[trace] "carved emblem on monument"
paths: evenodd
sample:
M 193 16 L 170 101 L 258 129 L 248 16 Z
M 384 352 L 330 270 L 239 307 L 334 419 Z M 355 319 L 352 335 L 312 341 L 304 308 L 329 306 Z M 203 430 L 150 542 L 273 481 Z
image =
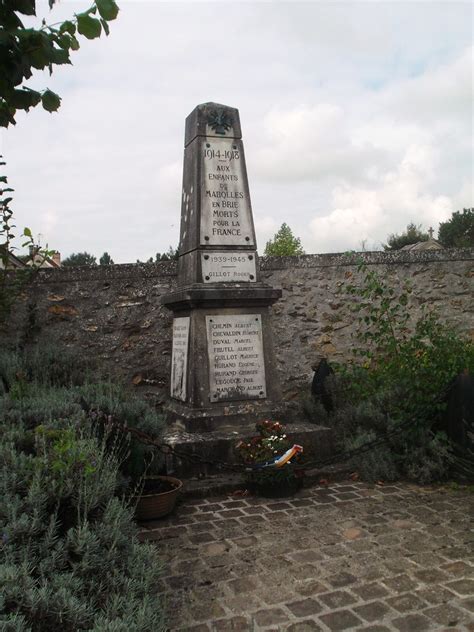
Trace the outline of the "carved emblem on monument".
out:
M 223 108 L 218 108 L 220 109 L 213 110 L 208 114 L 207 122 L 210 127 L 215 133 L 223 135 L 232 127 L 233 121 Z

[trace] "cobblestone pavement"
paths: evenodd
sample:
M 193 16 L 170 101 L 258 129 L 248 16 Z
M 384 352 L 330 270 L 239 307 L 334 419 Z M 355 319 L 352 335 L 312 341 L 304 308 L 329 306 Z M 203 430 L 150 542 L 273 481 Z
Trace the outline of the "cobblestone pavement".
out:
M 147 524 L 142 536 L 157 543 L 164 558 L 165 571 L 158 589 L 165 599 L 170 630 L 192 630 L 196 632 L 282 630 L 296 632 L 352 630 L 414 632 L 425 630 L 474 630 L 474 541 L 473 534 L 474 494 L 467 491 L 407 485 L 377 486 L 350 482 L 306 489 L 289 499 L 273 500 L 254 497 L 237 498 L 232 496 L 184 501 L 170 518 Z

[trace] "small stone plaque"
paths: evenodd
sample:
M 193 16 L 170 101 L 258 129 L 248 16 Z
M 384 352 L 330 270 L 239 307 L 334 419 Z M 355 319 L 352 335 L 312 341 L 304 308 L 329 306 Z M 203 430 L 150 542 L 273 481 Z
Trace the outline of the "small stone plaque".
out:
M 189 340 L 190 317 L 174 318 L 173 323 L 172 356 L 171 379 L 171 397 L 182 401 L 186 401 L 186 389 L 187 367 Z
M 203 140 L 201 144 L 202 173 L 201 194 L 201 220 L 200 243 L 204 245 L 254 245 L 254 237 L 248 188 L 246 182 L 242 143 L 229 138 L 222 138 L 208 137 Z
M 209 396 L 211 402 L 266 398 L 266 387 L 263 349 L 261 316 L 257 314 L 231 314 L 227 315 L 206 315 L 206 320 L 209 366 Z
M 201 253 L 201 257 L 202 275 L 204 283 L 223 282 L 256 282 L 256 272 L 255 253 L 222 251 L 215 252 L 207 252 Z

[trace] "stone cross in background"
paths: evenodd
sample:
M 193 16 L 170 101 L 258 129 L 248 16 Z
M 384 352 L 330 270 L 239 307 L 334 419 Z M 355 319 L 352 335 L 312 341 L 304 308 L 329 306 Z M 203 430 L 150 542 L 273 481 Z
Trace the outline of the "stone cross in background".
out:
M 281 290 L 276 290 L 260 282 L 255 234 L 238 109 L 208 102 L 196 107 L 186 120 L 183 183 L 177 290 L 161 300 L 173 313 L 173 332 L 170 419 L 190 431 L 217 430 L 229 425 L 246 424 L 271 413 L 280 397 L 276 373 L 268 309 L 281 295 Z

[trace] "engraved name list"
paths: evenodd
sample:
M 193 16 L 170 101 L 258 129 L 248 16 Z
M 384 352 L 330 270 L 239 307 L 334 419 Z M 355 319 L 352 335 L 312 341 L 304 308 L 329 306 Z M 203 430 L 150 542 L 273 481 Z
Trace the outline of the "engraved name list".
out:
M 218 315 L 206 316 L 206 324 L 210 373 L 209 377 L 211 401 L 266 398 L 266 390 L 265 373 L 263 352 L 261 316 L 257 314 L 236 314 L 234 315 Z

